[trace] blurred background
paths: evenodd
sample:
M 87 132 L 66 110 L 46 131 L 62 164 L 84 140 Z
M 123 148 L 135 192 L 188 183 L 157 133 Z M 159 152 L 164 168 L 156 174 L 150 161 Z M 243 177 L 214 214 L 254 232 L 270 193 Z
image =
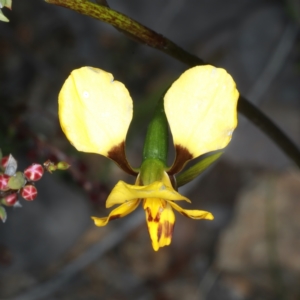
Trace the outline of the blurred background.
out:
M 57 115 L 57 96 L 64 81 L 72 70 L 86 65 L 104 69 L 126 85 L 134 101 L 134 120 L 130 128 L 127 143 L 127 157 L 133 166 L 139 166 L 146 129 L 157 99 L 168 85 L 178 77 L 187 67 L 162 53 L 132 41 L 109 25 L 63 8 L 50 5 L 41 0 L 13 0 L 12 10 L 2 9 L 11 22 L 0 24 L 0 145 L 4 155 L 13 154 L 22 170 L 29 164 L 53 160 L 66 160 L 73 166 L 69 171 L 46 175 L 37 184 L 39 195 L 34 202 L 21 201 L 23 208 L 7 208 L 8 216 L 6 223 L 0 225 L 0 299 L 32 300 L 37 299 L 110 299 L 168 300 L 177 299 L 237 300 L 256 299 L 300 299 L 300 174 L 295 165 L 261 132 L 241 116 L 232 141 L 220 160 L 195 181 L 180 190 L 192 200 L 191 208 L 209 210 L 215 215 L 215 221 L 193 221 L 178 214 L 172 245 L 153 252 L 142 210 L 124 219 L 114 221 L 104 228 L 95 227 L 89 216 L 106 216 L 105 199 L 118 180 L 134 181 L 106 159 L 98 155 L 79 153 L 68 143 L 59 126 Z M 110 0 L 110 6 L 169 38 L 182 47 L 212 64 L 226 68 L 236 81 L 239 91 L 264 111 L 300 147 L 300 44 L 299 39 L 300 5 L 298 0 L 209 0 L 132 0 L 126 1 Z

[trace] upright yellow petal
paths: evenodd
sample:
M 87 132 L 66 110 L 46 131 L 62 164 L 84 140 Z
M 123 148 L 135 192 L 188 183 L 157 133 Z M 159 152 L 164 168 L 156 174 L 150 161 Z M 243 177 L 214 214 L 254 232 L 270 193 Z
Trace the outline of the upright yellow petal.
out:
M 167 246 L 171 243 L 173 232 L 175 220 L 175 216 L 173 211 L 170 205 L 167 201 L 160 199 L 145 199 L 143 206 L 145 210 L 147 224 L 153 248 L 156 251 L 161 247 Z
M 228 144 L 231 139 L 233 131 L 237 125 L 237 102 L 239 94 L 232 78 L 224 69 L 216 68 L 210 65 L 193 67 L 183 73 L 173 84 L 166 94 L 164 100 L 164 105 L 167 118 L 169 123 L 178 157 L 184 163 L 188 160 L 199 156 L 205 153 L 223 148 Z
M 65 82 L 59 94 L 59 118 L 62 129 L 69 140 L 79 151 L 95 153 L 101 154 L 105 156 L 110 156 L 109 152 L 117 148 L 124 147 L 124 142 L 132 117 L 133 109 L 132 100 L 126 87 L 121 83 L 114 80 L 112 74 L 106 72 L 100 69 L 89 67 L 82 67 L 82 68 L 74 70 Z

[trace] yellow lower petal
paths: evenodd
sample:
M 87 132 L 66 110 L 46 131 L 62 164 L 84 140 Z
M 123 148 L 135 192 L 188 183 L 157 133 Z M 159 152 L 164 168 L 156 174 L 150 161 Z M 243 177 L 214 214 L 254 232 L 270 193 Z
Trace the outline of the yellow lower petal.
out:
M 146 215 L 146 219 L 149 232 L 152 243 L 153 248 L 156 252 L 160 247 L 168 246 L 171 242 L 175 220 L 175 216 L 172 208 L 167 201 L 161 199 L 155 198 L 145 199 L 143 207 L 144 207 Z
M 99 218 L 97 217 L 91 217 L 94 221 L 96 226 L 100 226 L 98 227 L 104 226 L 111 220 L 121 218 L 127 215 L 136 209 L 140 202 L 140 200 L 136 199 L 138 200 L 134 200 L 126 202 L 121 205 L 115 209 L 111 211 L 111 212 L 108 217 Z
M 184 209 L 173 202 L 171 201 L 167 202 L 176 210 L 181 214 L 192 219 L 202 219 L 213 220 L 214 218 L 214 217 L 210 212 L 199 210 L 188 210 Z

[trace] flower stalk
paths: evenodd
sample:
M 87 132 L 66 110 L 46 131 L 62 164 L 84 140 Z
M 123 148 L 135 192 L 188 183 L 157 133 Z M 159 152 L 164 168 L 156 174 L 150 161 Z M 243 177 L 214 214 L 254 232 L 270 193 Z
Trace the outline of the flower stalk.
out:
M 115 27 L 131 38 L 143 44 L 159 50 L 189 66 L 203 65 L 206 64 L 203 60 L 198 57 L 191 54 L 178 46 L 170 40 L 130 18 L 123 14 L 111 9 L 105 5 L 94 4 L 86 0 L 44 0 L 49 3 L 71 9 L 77 12 L 105 22 Z M 253 123 L 276 143 L 279 148 L 297 165 L 300 167 L 300 151 L 293 141 L 276 126 L 268 117 L 252 104 L 244 97 L 240 95 L 238 107 L 238 111 Z

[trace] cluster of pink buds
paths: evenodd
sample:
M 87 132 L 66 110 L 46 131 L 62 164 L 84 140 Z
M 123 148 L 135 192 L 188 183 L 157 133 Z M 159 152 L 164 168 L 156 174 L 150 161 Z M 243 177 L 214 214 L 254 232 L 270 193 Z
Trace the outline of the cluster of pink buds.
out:
M 35 186 L 35 182 L 41 179 L 43 175 L 45 170 L 51 173 L 53 171 L 58 170 L 64 170 L 69 169 L 70 165 L 64 162 L 59 162 L 57 165 L 50 161 L 45 162 L 44 165 L 34 163 L 28 167 L 22 172 L 17 170 L 17 162 L 11 154 L 8 156 L 3 157 L 0 149 L 0 214 L 0 218 L 4 223 L 7 217 L 5 208 L 2 206 L 15 207 L 20 207 L 21 205 L 18 199 L 19 194 L 23 199 L 29 201 L 33 201 L 37 196 L 38 192 Z

